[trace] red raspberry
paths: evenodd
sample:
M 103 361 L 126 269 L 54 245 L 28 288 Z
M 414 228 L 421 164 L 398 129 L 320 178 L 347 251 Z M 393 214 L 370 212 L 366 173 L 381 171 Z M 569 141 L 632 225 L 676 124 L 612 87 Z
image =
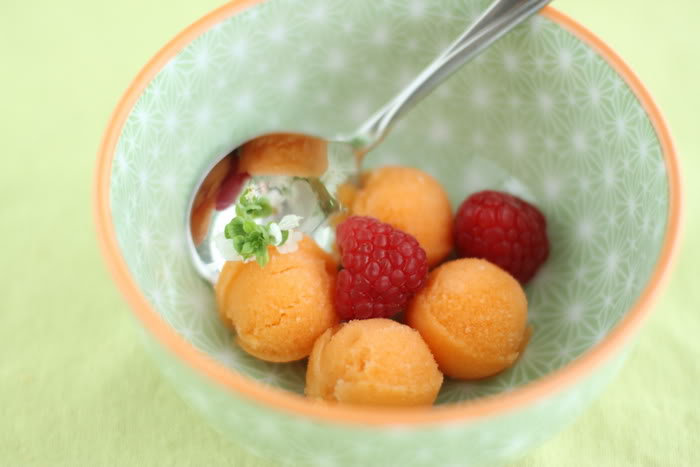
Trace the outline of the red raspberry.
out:
M 251 177 L 247 172 L 238 173 L 239 161 L 239 157 L 233 157 L 230 164 L 229 172 L 222 182 L 216 199 L 216 211 L 222 211 L 226 209 L 235 202 L 244 184 Z
M 455 220 L 455 241 L 459 256 L 480 258 L 488 260 L 508 272 L 523 284 L 527 283 L 535 274 L 540 266 L 545 262 L 549 254 L 549 244 L 546 231 L 546 219 L 537 208 L 523 200 L 505 193 L 490 191 L 484 191 L 472 195 L 464 201 L 458 210 Z
M 342 319 L 389 318 L 401 311 L 408 301 L 425 283 L 428 270 L 426 254 L 415 238 L 408 234 L 370 217 L 351 216 L 339 225 L 336 232 L 336 239 L 344 269 L 339 272 L 336 285 L 335 298 L 336 311 Z

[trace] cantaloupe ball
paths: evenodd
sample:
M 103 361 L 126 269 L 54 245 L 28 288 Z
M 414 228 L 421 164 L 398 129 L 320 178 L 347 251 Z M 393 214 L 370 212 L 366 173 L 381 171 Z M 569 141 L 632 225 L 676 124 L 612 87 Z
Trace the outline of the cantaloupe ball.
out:
M 427 345 L 416 331 L 407 326 L 388 319 L 369 319 L 352 321 L 328 330 L 316 342 L 308 363 L 305 394 L 311 398 L 348 404 L 376 406 L 430 406 L 436 398 L 442 383 L 443 377 Z
M 495 265 L 481 259 L 462 259 L 446 263 L 430 273 L 426 287 L 416 294 L 409 305 L 406 316 L 407 323 L 419 332 L 430 348 L 444 374 L 457 379 L 480 379 L 496 374 L 512 366 L 522 351 L 527 339 L 527 299 L 521 286 L 513 277 Z
M 354 215 L 374 217 L 415 237 L 426 253 L 429 266 L 435 266 L 449 254 L 453 246 L 452 224 L 453 220 L 452 210 L 447 194 L 438 181 L 428 174 L 415 168 L 403 167 L 384 167 L 371 172 L 364 177 L 361 189 L 354 195 L 351 210 Z
M 243 145 L 240 149 L 239 171 L 248 173 L 252 175 L 280 175 L 306 177 L 318 177 L 325 173 L 328 167 L 327 144 L 324 140 L 304 135 L 290 134 L 281 133 L 262 136 Z
M 333 304 L 333 293 L 337 271 L 337 263 L 307 236 L 299 244 L 299 248 L 295 253 L 281 254 L 274 248 L 270 248 L 270 262 L 262 268 L 255 262 L 226 262 L 215 287 L 219 314 L 226 325 L 235 330 L 238 344 L 248 353 L 263 360 L 273 362 L 287 362 L 302 359 L 309 355 L 317 338 L 338 321 Z

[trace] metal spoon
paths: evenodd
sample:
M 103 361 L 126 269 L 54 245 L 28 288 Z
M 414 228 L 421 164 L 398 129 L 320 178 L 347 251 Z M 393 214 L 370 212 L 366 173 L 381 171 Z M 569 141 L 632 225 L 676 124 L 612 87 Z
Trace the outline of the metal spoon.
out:
M 329 164 L 328 170 L 320 177 L 304 177 L 283 175 L 247 177 L 237 173 L 237 149 L 225 157 L 204 177 L 193 195 L 190 205 L 189 245 L 193 261 L 201 276 L 214 284 L 224 261 L 214 244 L 214 234 L 223 230 L 225 226 L 235 215 L 233 203 L 243 184 L 251 184 L 270 197 L 275 213 L 271 218 L 278 219 L 287 214 L 296 214 L 305 218 L 300 230 L 311 235 L 322 247 L 329 248 L 334 240 L 329 218 L 344 208 L 337 198 L 338 188 L 345 182 L 353 182 L 359 172 L 359 166 L 364 155 L 380 143 L 399 119 L 447 78 L 498 39 L 545 7 L 552 0 L 495 0 L 485 12 L 456 40 L 403 90 L 349 137 L 343 137 L 325 143 Z

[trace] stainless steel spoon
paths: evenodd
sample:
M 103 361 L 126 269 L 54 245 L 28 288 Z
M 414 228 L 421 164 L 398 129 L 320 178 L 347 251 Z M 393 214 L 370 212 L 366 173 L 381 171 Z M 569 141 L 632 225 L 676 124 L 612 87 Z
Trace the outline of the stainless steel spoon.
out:
M 236 150 L 228 155 L 206 175 L 194 193 L 190 205 L 189 245 L 192 259 L 201 276 L 214 284 L 224 261 L 214 244 L 214 234 L 223 231 L 224 227 L 236 215 L 232 204 L 241 184 L 254 185 L 270 198 L 275 212 L 271 219 L 278 219 L 288 214 L 296 214 L 305 218 L 300 230 L 311 235 L 323 247 L 329 248 L 334 240 L 333 230 L 328 221 L 329 217 L 343 208 L 337 197 L 337 190 L 343 183 L 355 180 L 362 157 L 382 141 L 398 120 L 453 73 L 497 40 L 546 6 L 552 0 L 495 0 L 475 22 L 404 89 L 349 137 L 341 137 L 327 143 L 329 169 L 321 177 L 257 176 L 247 179 L 235 174 Z

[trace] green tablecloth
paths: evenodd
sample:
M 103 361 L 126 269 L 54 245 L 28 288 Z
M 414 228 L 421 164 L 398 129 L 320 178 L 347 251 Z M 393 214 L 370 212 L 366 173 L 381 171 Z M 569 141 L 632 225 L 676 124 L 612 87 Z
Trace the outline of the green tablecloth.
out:
M 105 2 L 69 0 L 63 2 L 4 0 L 0 5 L 0 367 L 0 466 L 144 465 L 269 466 L 217 434 L 180 399 L 152 365 L 138 341 L 127 307 L 110 281 L 98 253 L 89 209 L 94 160 L 101 133 L 117 100 L 139 68 L 175 33 L 218 4 L 218 0 L 165 0 Z M 655 465 L 664 466 L 698 466 L 700 460 L 700 288 L 695 282 L 700 261 L 700 223 L 693 200 L 700 201 L 700 172 L 697 86 L 700 81 L 700 38 L 695 23 L 700 14 L 700 4 L 695 0 L 656 2 L 649 0 L 559 0 L 557 4 L 603 37 L 626 58 L 646 82 L 670 121 L 684 164 L 688 200 L 686 245 L 669 289 L 644 330 L 626 368 L 605 395 L 573 426 L 517 464 L 525 466 Z

